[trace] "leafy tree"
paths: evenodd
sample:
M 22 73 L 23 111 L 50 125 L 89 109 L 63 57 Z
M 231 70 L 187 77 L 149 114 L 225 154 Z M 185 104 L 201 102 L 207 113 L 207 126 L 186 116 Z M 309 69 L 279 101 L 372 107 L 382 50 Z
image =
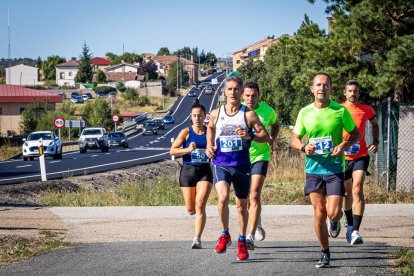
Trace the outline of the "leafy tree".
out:
M 107 129 L 111 128 L 113 123 L 111 118 L 112 116 L 109 104 L 103 99 L 98 98 L 93 101 L 87 101 L 85 105 L 82 110 L 82 118 L 88 126 L 102 126 Z
M 56 80 L 56 74 L 55 65 L 65 62 L 66 62 L 66 59 L 64 57 L 60 57 L 56 55 L 54 55 L 46 58 L 46 60 L 42 63 L 41 68 L 45 77 L 46 80 L 50 80 L 52 81 Z
M 96 72 L 96 81 L 99 83 L 105 83 L 106 81 L 106 76 L 104 72 L 101 70 L 99 68 Z
M 123 55 L 118 56 L 114 54 L 110 58 L 112 65 L 115 65 L 120 64 L 123 62 L 129 63 L 142 62 L 143 60 L 142 56 L 134 53 L 125 52 Z
M 42 103 L 34 102 L 31 104 L 27 105 L 21 115 L 20 127 L 20 131 L 23 135 L 27 135 L 32 132 L 35 131 L 38 125 L 39 120 L 43 115 L 47 113 L 48 108 L 48 104 L 46 103 Z
M 156 80 L 158 77 L 157 70 L 157 66 L 153 60 L 148 60 L 150 61 L 145 62 L 141 65 L 142 73 L 143 73 L 145 77 L 145 81 Z
M 124 82 L 117 82 L 116 87 L 117 90 L 121 92 L 124 92 L 126 89 Z
M 93 74 L 93 70 L 91 64 L 91 55 L 89 47 L 84 42 L 82 49 L 82 53 L 80 56 L 79 65 L 79 69 L 77 74 L 75 77 L 75 82 L 82 83 L 88 83 L 92 81 Z
M 266 73 L 266 70 L 265 65 L 263 61 L 257 60 L 259 61 L 250 61 L 244 65 L 240 66 L 238 70 L 241 75 L 242 79 L 243 77 L 244 82 L 252 81 L 253 82 L 260 83 L 263 77 Z
M 36 67 L 40 69 L 41 69 L 42 64 L 42 60 L 40 56 L 39 55 L 36 61 Z
M 0 67 L 0 77 L 2 77 L 2 78 L 6 77 L 6 72 L 5 68 Z
M 177 88 L 177 69 L 179 68 L 183 68 L 183 64 L 181 62 L 177 61 L 172 63 L 171 62 L 167 77 L 166 82 L 167 89 L 171 92 L 175 92 Z M 188 85 L 189 77 L 188 72 L 181 69 L 182 83 L 184 85 Z
M 161 47 L 158 52 L 157 55 L 159 56 L 170 55 L 170 51 L 169 51 L 168 47 Z
M 117 55 L 111 52 L 107 52 L 105 55 L 111 62 L 117 57 Z

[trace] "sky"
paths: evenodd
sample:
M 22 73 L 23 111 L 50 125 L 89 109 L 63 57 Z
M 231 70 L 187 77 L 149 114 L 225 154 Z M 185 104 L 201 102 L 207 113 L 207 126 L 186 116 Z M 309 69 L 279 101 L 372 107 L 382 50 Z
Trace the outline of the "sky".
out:
M 327 30 L 328 26 L 325 12 L 326 4 L 321 0 L 312 5 L 306 0 L 256 0 L 252 1 L 242 0 L 211 0 L 207 1 L 189 0 L 70 0 L 66 1 L 46 0 L 0 0 L 0 58 L 8 58 L 8 17 L 10 25 L 11 58 L 35 58 L 39 56 L 44 59 L 52 55 L 58 55 L 66 58 L 79 57 L 84 42 L 88 45 L 93 56 L 102 58 L 108 51 L 120 55 L 123 51 L 137 53 L 157 53 L 160 47 L 168 47 L 171 52 L 186 46 L 198 48 L 206 52 L 211 51 L 218 57 L 224 57 L 248 45 L 272 35 L 276 38 L 284 34 L 294 35 L 306 15 L 323 29 Z

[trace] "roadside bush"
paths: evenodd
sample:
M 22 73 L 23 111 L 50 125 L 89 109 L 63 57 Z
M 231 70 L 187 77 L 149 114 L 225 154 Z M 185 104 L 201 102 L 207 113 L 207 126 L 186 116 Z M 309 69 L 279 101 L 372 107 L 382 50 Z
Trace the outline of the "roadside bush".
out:
M 110 92 L 116 92 L 116 88 L 109 86 L 98 86 L 100 87 L 96 87 L 92 88 L 94 92 L 102 91 L 106 94 L 108 94 Z
M 117 90 L 121 92 L 125 92 L 126 88 L 124 83 L 122 82 L 117 82 L 116 87 Z
M 40 85 L 25 85 L 27 86 L 23 86 L 31 89 L 42 90 L 47 90 L 48 88 L 44 86 Z
M 72 89 L 76 89 L 76 87 L 72 86 L 64 86 L 66 85 L 62 86 L 61 85 L 60 89 L 65 90 Z

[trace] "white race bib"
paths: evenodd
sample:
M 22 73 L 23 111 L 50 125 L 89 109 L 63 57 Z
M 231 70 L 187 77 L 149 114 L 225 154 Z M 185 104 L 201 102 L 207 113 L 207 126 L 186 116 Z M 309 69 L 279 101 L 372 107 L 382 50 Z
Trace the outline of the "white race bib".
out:
M 327 154 L 332 152 L 333 150 L 333 145 L 332 138 L 331 136 L 327 136 L 325 137 L 313 138 L 309 139 L 309 144 L 311 144 L 315 145 L 316 149 L 314 153 L 319 155 L 322 154 Z
M 345 153 L 345 155 L 354 155 L 359 153 L 360 147 L 359 141 L 358 143 L 357 143 L 353 145 L 349 148 L 348 148 L 344 151 Z
M 194 163 L 209 163 L 209 159 L 206 153 L 205 149 L 195 149 L 195 150 L 191 152 L 191 162 Z
M 232 136 L 221 136 L 219 137 L 220 143 L 221 152 L 230 152 L 241 151 L 242 149 L 242 138 L 239 136 L 236 135 Z

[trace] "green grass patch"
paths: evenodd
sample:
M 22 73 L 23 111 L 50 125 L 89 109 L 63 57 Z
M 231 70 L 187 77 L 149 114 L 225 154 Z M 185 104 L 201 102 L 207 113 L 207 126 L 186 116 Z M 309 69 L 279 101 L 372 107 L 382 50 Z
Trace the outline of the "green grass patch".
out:
M 60 233 L 56 233 L 52 231 L 41 231 L 40 234 L 44 236 L 40 237 L 32 238 L 25 237 L 15 236 L 0 236 L 0 265 L 10 263 L 22 259 L 26 258 L 48 251 L 61 247 L 68 246 L 70 243 L 56 239 Z
M 395 263 L 395 267 L 399 275 L 414 275 L 414 250 L 412 249 L 402 249 L 397 251 L 393 254 L 396 258 Z

